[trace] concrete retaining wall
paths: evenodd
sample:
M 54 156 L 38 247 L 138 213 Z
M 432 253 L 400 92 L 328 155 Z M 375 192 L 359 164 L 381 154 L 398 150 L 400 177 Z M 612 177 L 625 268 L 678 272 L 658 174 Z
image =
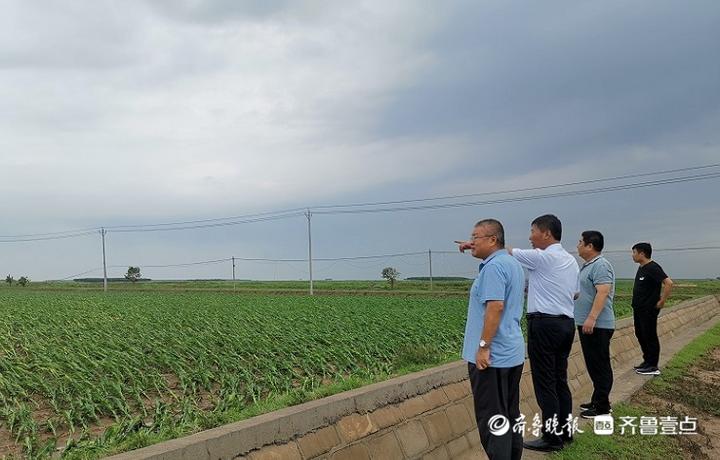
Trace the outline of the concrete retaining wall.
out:
M 396 378 L 383 382 L 270 413 L 186 437 L 111 457 L 115 460 L 167 460 L 242 459 L 259 460 L 282 459 L 298 460 L 311 459 L 441 459 L 454 458 L 471 449 L 480 449 L 465 361 L 458 362 Z M 658 329 L 661 341 L 675 336 L 687 326 L 700 324 L 720 314 L 720 304 L 715 296 L 688 301 L 660 314 Z M 634 335 L 632 319 L 619 320 L 610 346 L 614 365 L 639 360 L 641 353 Z M 569 382 L 574 395 L 589 392 L 591 385 L 584 363 L 577 337 L 571 352 L 568 366 Z M 539 411 L 535 401 L 528 362 L 526 361 L 521 382 L 521 412 L 530 417 Z

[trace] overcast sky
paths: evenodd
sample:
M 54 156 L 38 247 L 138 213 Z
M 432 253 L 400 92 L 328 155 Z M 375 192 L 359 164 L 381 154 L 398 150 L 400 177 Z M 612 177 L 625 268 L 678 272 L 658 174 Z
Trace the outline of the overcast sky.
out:
M 181 1 L 5 1 L 0 24 L 0 237 L 90 228 L 207 219 L 326 204 L 389 201 L 513 189 L 720 163 L 720 3 L 715 1 L 559 2 L 420 2 Z M 468 236 L 475 220 L 496 217 L 506 224 L 508 244 L 526 248 L 530 221 L 542 213 L 556 213 L 565 225 L 563 244 L 573 250 L 580 231 L 595 228 L 605 233 L 607 249 L 625 249 L 644 239 L 661 248 L 720 245 L 720 179 L 604 193 L 448 209 L 348 215 L 315 215 L 312 220 L 314 257 L 336 257 L 453 249 L 452 240 Z M 111 276 L 120 276 L 129 264 L 144 266 L 143 275 L 155 278 L 230 277 L 230 264 L 157 269 L 147 267 L 230 257 L 307 258 L 307 220 L 301 216 L 282 220 L 186 231 L 107 234 L 107 250 Z M 102 266 L 99 234 L 74 238 L 31 242 L 0 242 L 0 271 L 37 280 L 61 278 Z M 398 266 L 403 276 L 427 274 L 427 256 L 317 263 L 317 278 L 378 278 L 383 266 Z M 676 278 L 720 276 L 716 251 L 658 252 L 655 258 Z M 267 279 L 308 278 L 305 263 L 240 262 L 237 278 Z M 466 254 L 434 254 L 434 274 L 472 276 L 477 264 Z M 610 254 L 619 276 L 631 276 L 635 269 L 627 254 Z

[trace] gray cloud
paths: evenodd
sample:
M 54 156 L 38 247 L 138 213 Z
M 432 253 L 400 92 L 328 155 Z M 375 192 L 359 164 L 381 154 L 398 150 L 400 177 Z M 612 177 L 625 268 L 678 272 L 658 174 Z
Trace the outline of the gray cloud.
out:
M 196 0 L 161 0 L 147 2 L 148 6 L 174 20 L 191 23 L 204 24 L 211 24 L 224 23 L 241 20 L 246 21 L 270 19 L 288 9 L 292 6 L 292 2 L 285 0 L 271 0 L 259 2 L 224 0 L 218 0 L 211 2 Z
M 107 2 L 10 3 L 0 22 L 0 179 L 2 235 L 95 226 L 197 219 L 316 204 L 389 200 L 501 190 L 717 162 L 720 142 L 720 61 L 716 60 L 720 9 L 715 2 L 660 2 L 533 5 L 515 2 L 416 3 L 412 2 L 333 4 L 317 2 L 136 2 Z M 717 180 L 628 192 L 441 211 L 317 218 L 317 252 L 325 256 L 414 251 L 419 248 L 452 249 L 450 241 L 467 233 L 467 224 L 489 214 L 505 221 L 514 244 L 523 245 L 529 220 L 549 210 L 563 216 L 570 236 L 589 227 L 602 229 L 619 248 L 644 237 L 665 245 L 717 240 Z M 120 263 L 170 263 L 230 256 L 304 257 L 305 222 L 301 219 L 185 233 L 111 236 L 112 259 Z M 70 259 L 82 270 L 98 265 L 97 237 L 41 243 L 0 244 L 0 269 L 27 272 L 34 279 L 64 275 Z M 386 262 L 326 265 L 326 277 L 375 277 Z M 697 276 L 715 269 L 705 255 L 676 256 L 678 273 Z M 248 265 L 255 277 L 303 276 L 303 266 Z M 447 255 L 445 271 L 472 274 L 476 262 Z M 422 258 L 406 260 L 401 270 L 406 275 L 425 270 Z M 154 277 L 189 276 L 184 270 L 156 270 Z M 622 274 L 632 273 L 632 264 L 618 260 Z M 52 254 L 52 261 L 38 266 L 42 254 Z
M 577 154 L 607 154 L 619 147 L 630 145 L 656 145 L 664 136 L 695 125 L 717 112 L 719 104 L 720 61 L 714 58 L 720 33 L 715 25 L 720 17 L 720 8 L 714 3 L 696 3 L 679 8 L 671 3 L 653 2 L 636 3 L 633 9 L 619 3 L 581 4 L 571 2 L 555 8 L 507 3 L 495 8 L 479 3 L 471 3 L 456 11 L 446 26 L 429 38 L 425 45 L 437 63 L 410 88 L 396 92 L 378 123 L 378 130 L 384 135 L 412 135 L 418 133 L 472 133 L 481 145 L 485 139 L 504 139 L 497 147 L 502 153 L 504 161 L 515 159 L 518 166 L 530 155 L 541 156 L 554 164 L 562 164 Z M 716 130 L 704 132 L 717 142 Z

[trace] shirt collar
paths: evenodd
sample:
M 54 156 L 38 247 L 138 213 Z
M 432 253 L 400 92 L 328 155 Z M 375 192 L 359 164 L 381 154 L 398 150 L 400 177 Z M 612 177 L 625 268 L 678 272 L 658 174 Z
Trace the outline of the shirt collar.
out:
M 602 257 L 602 254 L 598 254 L 597 256 L 590 260 L 586 262 L 584 262 L 583 267 L 587 266 L 595 262 L 600 258 Z
M 507 252 L 506 249 L 502 248 L 497 250 L 490 255 L 485 259 L 483 261 L 479 266 L 479 270 L 483 270 L 481 269 L 491 260 L 496 256 L 502 252 Z

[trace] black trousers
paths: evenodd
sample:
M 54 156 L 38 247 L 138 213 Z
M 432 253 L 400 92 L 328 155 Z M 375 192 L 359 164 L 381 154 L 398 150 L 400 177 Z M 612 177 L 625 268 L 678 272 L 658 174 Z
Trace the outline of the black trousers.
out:
M 528 321 L 528 352 L 535 395 L 543 416 L 543 439 L 552 443 L 559 443 L 562 439 L 557 433 L 562 432 L 563 427 L 572 411 L 572 398 L 567 379 L 568 358 L 574 340 L 575 328 L 574 320 L 566 316 L 553 316 L 540 313 L 532 313 L 527 315 Z M 549 419 L 551 428 L 553 419 L 558 421 L 557 429 L 546 430 Z
M 521 459 L 523 448 L 523 438 L 521 433 L 515 433 L 513 427 L 520 416 L 520 381 L 522 373 L 523 365 L 509 368 L 496 368 L 490 367 L 480 371 L 473 363 L 468 363 L 468 369 L 471 387 L 474 401 L 475 415 L 482 445 L 489 459 L 516 460 Z M 492 434 L 488 425 L 489 420 L 496 415 L 502 415 L 508 420 L 509 428 L 505 434 L 501 435 Z
M 641 347 L 643 354 L 643 361 L 650 366 L 657 367 L 659 361 L 660 345 L 657 333 L 657 321 L 660 309 L 653 307 L 633 307 L 633 311 L 635 334 Z
M 598 411 L 602 413 L 608 413 L 610 408 L 609 395 L 612 388 L 613 380 L 613 374 L 610 357 L 610 341 L 615 329 L 595 328 L 592 334 L 584 334 L 582 331 L 582 326 L 578 326 L 578 332 L 585 363 L 594 388 L 591 401 Z

